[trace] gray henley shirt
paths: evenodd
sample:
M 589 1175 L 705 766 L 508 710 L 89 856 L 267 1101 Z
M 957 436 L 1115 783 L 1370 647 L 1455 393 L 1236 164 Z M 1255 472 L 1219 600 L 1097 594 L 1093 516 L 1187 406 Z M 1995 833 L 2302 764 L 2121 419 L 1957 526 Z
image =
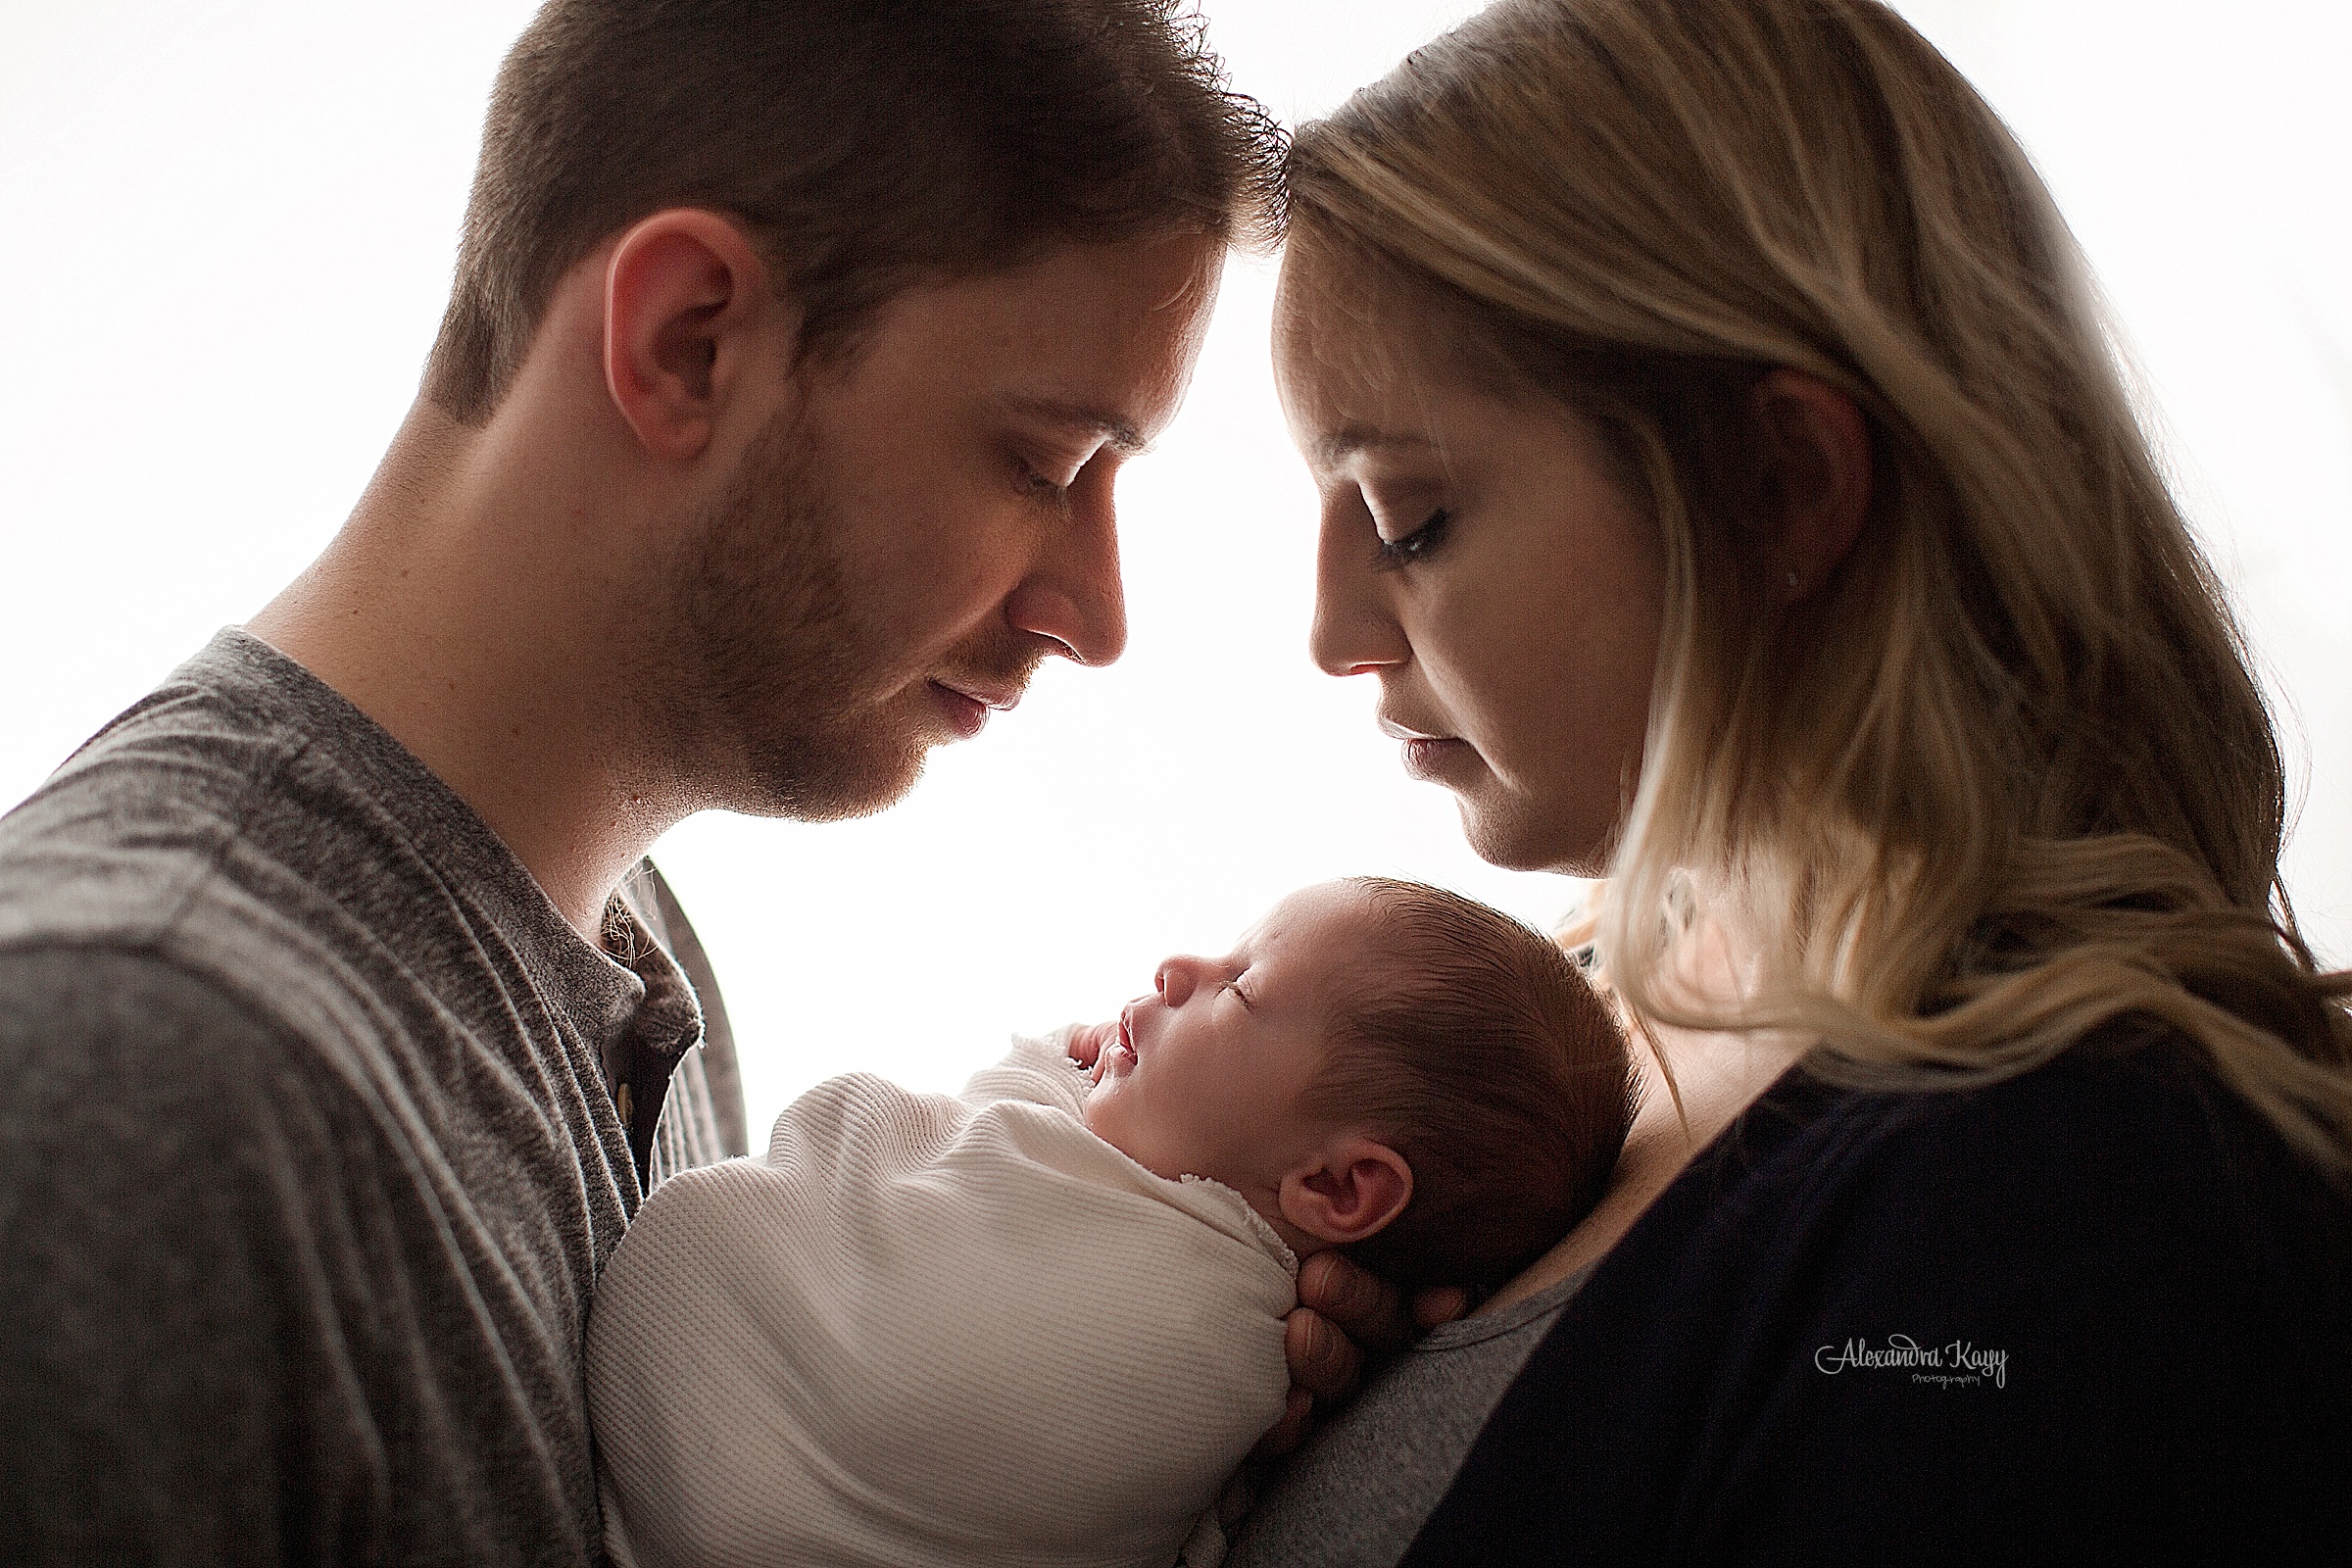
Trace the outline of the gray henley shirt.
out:
M 592 1564 L 603 1560 L 579 1354 L 591 1286 L 652 1179 L 746 1146 L 732 1050 L 699 946 L 649 864 L 609 910 L 609 956 L 571 932 L 505 844 L 417 759 L 303 667 L 231 629 L 91 741 L 0 826 L 0 1543 L 10 1563 Z

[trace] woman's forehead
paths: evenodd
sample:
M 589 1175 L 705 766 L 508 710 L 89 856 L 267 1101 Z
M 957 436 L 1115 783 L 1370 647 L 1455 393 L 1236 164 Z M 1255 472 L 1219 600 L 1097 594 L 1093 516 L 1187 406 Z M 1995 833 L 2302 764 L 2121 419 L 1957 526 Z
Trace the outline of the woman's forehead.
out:
M 1274 343 L 1277 368 L 1317 368 L 1377 382 L 1393 378 L 1412 356 L 1415 319 L 1425 308 L 1389 270 L 1339 251 L 1302 231 L 1286 248 L 1279 277 L 1274 317 Z
M 1436 438 L 1426 411 L 1445 392 L 1398 337 L 1382 324 L 1338 308 L 1327 312 L 1310 305 L 1292 314 L 1276 331 L 1275 377 L 1287 419 L 1309 464 L 1319 469 L 1335 467 L 1363 447 Z
M 1498 358 L 1467 311 L 1441 298 L 1434 285 L 1404 277 L 1394 269 L 1316 238 L 1308 231 L 1298 234 L 1286 250 L 1275 309 L 1273 354 L 1277 385 L 1295 434 L 1308 447 L 1360 447 L 1369 435 L 1437 444 L 1431 412 L 1468 396 L 1493 398 L 1501 392 Z

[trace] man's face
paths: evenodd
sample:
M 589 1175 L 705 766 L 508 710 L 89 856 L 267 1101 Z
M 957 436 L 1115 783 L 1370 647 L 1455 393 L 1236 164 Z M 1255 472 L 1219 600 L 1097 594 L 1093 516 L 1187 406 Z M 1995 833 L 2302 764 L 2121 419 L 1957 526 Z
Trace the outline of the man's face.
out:
M 1054 653 L 1093 664 L 1115 660 L 1126 640 L 1111 491 L 1119 466 L 1172 419 L 1189 380 L 1214 301 L 1222 244 L 1184 235 L 1060 250 L 1012 273 L 911 290 L 884 304 L 840 364 L 807 370 L 800 402 L 769 424 L 680 556 L 665 604 L 677 646 L 678 709 L 706 733 L 675 738 L 711 764 L 708 805 L 813 819 L 862 814 L 885 808 L 911 787 L 931 745 L 977 734 L 992 708 L 1010 708 L 1042 659 Z

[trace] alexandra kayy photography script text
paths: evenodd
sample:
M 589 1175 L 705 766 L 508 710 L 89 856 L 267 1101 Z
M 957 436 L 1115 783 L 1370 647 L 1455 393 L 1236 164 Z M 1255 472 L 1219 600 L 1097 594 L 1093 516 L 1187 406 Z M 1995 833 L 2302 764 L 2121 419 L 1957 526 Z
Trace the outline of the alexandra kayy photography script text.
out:
M 1981 1348 L 1965 1339 L 1924 1348 L 1907 1335 L 1897 1334 L 1886 1337 L 1883 1348 L 1874 1348 L 1867 1339 L 1849 1339 L 1841 1345 L 1823 1345 L 1814 1354 L 1816 1369 L 1831 1376 L 1852 1369 L 1905 1371 L 1913 1382 L 1947 1387 L 1990 1386 L 2005 1389 L 2008 1352 L 2004 1349 Z

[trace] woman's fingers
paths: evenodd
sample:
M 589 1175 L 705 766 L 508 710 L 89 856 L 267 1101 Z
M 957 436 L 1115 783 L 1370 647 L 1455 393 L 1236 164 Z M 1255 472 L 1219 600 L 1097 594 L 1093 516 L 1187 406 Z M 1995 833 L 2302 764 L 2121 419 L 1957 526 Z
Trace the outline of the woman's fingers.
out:
M 1362 1367 L 1363 1351 L 1330 1320 L 1311 1308 L 1301 1306 L 1291 1311 L 1286 1322 L 1285 1349 L 1294 1384 L 1312 1394 L 1320 1401 L 1335 1401 L 1352 1392 Z
M 1285 1411 L 1276 1424 L 1261 1438 L 1250 1456 L 1252 1461 L 1263 1461 L 1278 1458 L 1295 1450 L 1302 1442 L 1310 1426 L 1313 1403 L 1312 1395 L 1304 1388 L 1294 1384 L 1288 1394 Z
M 1346 1314 L 1345 1322 L 1357 1325 L 1378 1314 L 1381 1282 L 1349 1265 L 1337 1272 L 1330 1265 L 1344 1261 L 1326 1252 L 1309 1258 L 1298 1277 L 1300 1304 L 1287 1314 L 1284 1347 L 1292 1381 L 1283 1416 L 1258 1444 L 1255 1457 L 1276 1457 L 1297 1447 L 1309 1429 L 1314 1403 L 1341 1400 L 1355 1389 L 1365 1353 L 1333 1312 Z M 1388 1308 L 1396 1309 L 1392 1291 Z
M 1298 1284 L 1298 1304 L 1321 1316 L 1351 1344 L 1350 1383 L 1363 1349 L 1382 1351 L 1402 1347 L 1412 1338 L 1414 1330 L 1396 1288 L 1332 1250 L 1311 1255 L 1300 1268 Z M 1292 1365 L 1296 1376 L 1298 1363 L 1294 1354 Z
M 1470 1292 L 1460 1287 L 1434 1287 L 1417 1293 L 1411 1299 L 1411 1315 L 1416 1328 L 1425 1331 L 1465 1316 L 1470 1306 Z
M 1292 1379 L 1284 1414 L 1260 1441 L 1251 1457 L 1266 1460 L 1295 1450 L 1310 1428 L 1314 1404 L 1335 1402 L 1354 1392 L 1368 1349 L 1384 1350 L 1403 1346 L 1417 1331 L 1459 1317 L 1468 1305 L 1467 1292 L 1451 1288 L 1423 1291 L 1413 1298 L 1409 1317 L 1399 1293 L 1391 1285 L 1334 1252 L 1324 1251 L 1307 1258 L 1298 1279 L 1298 1304 L 1286 1317 L 1285 1351 Z

